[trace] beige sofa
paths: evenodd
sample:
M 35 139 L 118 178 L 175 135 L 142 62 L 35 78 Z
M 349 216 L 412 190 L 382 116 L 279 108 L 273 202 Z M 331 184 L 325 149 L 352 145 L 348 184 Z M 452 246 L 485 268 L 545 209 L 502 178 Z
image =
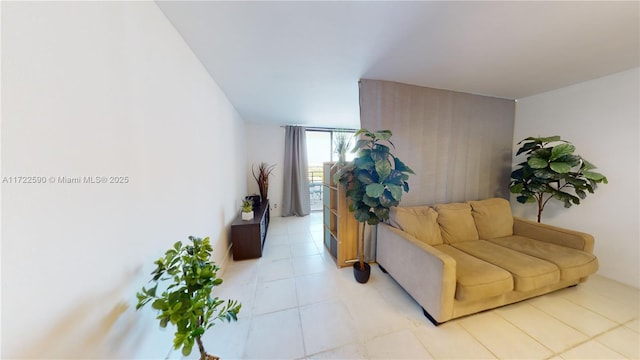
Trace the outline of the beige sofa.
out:
M 484 200 L 426 206 L 392 208 L 389 223 L 379 223 L 377 233 L 377 252 L 376 259 L 382 270 L 394 278 L 422 307 L 425 315 L 436 325 L 443 322 L 466 315 L 508 304 L 578 284 L 597 271 L 599 262 L 593 254 L 594 238 L 587 234 L 512 217 L 510 203 L 506 199 L 493 198 Z

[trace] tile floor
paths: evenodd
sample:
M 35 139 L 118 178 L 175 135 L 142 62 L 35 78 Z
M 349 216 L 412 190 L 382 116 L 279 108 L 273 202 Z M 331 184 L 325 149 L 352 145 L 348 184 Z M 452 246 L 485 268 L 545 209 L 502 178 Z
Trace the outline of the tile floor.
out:
M 272 218 L 263 257 L 255 260 L 230 261 L 223 270 L 224 284 L 216 289 L 216 296 L 240 300 L 243 305 L 238 322 L 217 324 L 204 340 L 208 351 L 225 359 L 525 359 L 636 359 L 640 357 L 640 291 L 600 276 L 594 276 L 584 284 L 512 305 L 451 321 L 436 328 L 423 316 L 419 305 L 388 276 L 374 266 L 370 281 L 363 285 L 354 281 L 351 268 L 338 269 L 322 246 L 322 214 L 314 213 L 306 218 Z

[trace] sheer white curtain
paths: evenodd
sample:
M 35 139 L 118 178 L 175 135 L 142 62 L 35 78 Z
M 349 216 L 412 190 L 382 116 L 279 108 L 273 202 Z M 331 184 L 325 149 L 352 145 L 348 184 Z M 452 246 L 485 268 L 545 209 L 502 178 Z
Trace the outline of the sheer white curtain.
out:
M 285 126 L 285 137 L 284 182 L 282 210 L 282 216 L 305 216 L 310 214 L 310 200 L 308 174 L 307 152 L 305 128 L 300 126 Z

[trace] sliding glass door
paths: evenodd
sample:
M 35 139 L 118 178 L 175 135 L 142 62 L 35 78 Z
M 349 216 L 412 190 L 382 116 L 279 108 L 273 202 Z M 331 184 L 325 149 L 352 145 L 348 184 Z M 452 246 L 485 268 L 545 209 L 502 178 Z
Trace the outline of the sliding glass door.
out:
M 338 160 L 338 155 L 335 151 L 336 145 L 340 137 L 345 137 L 350 140 L 351 145 L 356 142 L 353 138 L 354 130 L 332 129 L 311 129 L 306 129 L 306 136 L 308 163 L 311 211 L 322 211 L 322 185 L 323 179 L 322 164 L 326 162 Z M 351 148 L 350 146 L 346 153 L 346 161 L 352 160 L 355 155 L 350 152 Z

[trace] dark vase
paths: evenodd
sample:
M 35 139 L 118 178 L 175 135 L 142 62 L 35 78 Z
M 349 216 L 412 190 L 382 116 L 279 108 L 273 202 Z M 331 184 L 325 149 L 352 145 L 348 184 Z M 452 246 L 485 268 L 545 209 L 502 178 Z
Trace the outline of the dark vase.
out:
M 365 283 L 369 280 L 370 275 L 370 271 L 371 269 L 369 264 L 365 262 L 364 265 L 364 269 L 361 269 L 360 265 L 360 261 L 353 264 L 353 266 L 354 276 L 357 282 L 364 284 Z

